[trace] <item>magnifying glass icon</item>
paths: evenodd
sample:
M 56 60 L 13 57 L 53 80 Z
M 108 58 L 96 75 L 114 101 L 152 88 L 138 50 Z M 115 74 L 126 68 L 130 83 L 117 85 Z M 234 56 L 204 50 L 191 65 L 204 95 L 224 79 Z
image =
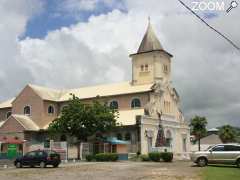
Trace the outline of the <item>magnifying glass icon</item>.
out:
M 238 5 L 237 1 L 233 1 L 230 3 L 230 7 L 225 11 L 228 13 L 234 8 L 236 8 Z

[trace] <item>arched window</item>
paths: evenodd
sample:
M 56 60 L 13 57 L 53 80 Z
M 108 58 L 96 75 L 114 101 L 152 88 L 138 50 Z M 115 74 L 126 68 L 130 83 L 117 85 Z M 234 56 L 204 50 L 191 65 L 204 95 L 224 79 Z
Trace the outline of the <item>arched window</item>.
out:
M 110 108 L 113 109 L 118 109 L 118 102 L 114 100 L 115 101 L 111 101 L 110 104 Z
M 30 106 L 25 106 L 24 109 L 24 115 L 31 115 L 31 110 Z
M 48 108 L 48 114 L 54 114 L 54 108 L 51 104 Z
M 117 135 L 117 139 L 120 140 L 122 140 L 122 134 L 118 133 Z
M 172 134 L 170 130 L 167 130 L 166 133 L 166 146 L 171 147 L 172 145 Z
M 134 98 L 131 103 L 131 107 L 133 108 L 137 108 L 141 107 L 141 103 L 140 99 L 136 98 Z
M 131 134 L 129 132 L 125 134 L 125 140 L 127 141 L 131 141 Z
M 6 113 L 6 119 L 8 119 L 11 115 L 12 114 L 10 110 L 9 112 Z

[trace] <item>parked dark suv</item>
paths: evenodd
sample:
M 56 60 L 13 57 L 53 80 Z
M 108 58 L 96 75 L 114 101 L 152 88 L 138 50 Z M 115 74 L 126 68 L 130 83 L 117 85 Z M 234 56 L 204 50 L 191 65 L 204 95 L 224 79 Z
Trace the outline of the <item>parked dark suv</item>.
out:
M 32 151 L 27 153 L 23 156 L 18 158 L 14 161 L 14 165 L 18 168 L 20 168 L 24 166 L 31 166 L 29 167 L 40 166 L 41 168 L 45 168 L 47 165 L 51 165 L 54 167 L 58 167 L 61 162 L 60 157 L 60 156 L 57 152 L 53 151 L 42 150 L 38 150 L 36 151 Z

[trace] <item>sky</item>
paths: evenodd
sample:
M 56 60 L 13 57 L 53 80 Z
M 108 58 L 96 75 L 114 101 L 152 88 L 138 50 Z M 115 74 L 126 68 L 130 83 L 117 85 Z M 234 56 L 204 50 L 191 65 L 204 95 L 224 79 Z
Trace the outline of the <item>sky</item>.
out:
M 240 75 L 240 52 L 235 49 L 227 42 L 207 27 L 189 12 L 176 0 L 84 0 L 4 0 L 0 0 L 0 102 L 15 97 L 28 83 L 57 88 L 75 88 L 90 85 L 131 80 L 131 61 L 128 55 L 136 52 L 146 30 L 149 16 L 151 17 L 151 22 L 158 37 L 165 50 L 174 55 L 172 59 L 172 84 L 177 90 L 181 97 L 181 108 L 187 120 L 196 115 L 206 116 L 209 122 L 208 127 L 213 127 L 227 124 L 240 126 Z M 240 27 L 240 6 L 227 13 L 222 11 L 199 10 L 195 11 L 210 24 L 229 37 L 240 47 L 239 31 Z M 182 0 L 192 8 L 193 8 L 193 0 Z M 227 8 L 231 1 L 224 0 Z M 220 0 L 212 0 L 212 2 L 223 2 Z

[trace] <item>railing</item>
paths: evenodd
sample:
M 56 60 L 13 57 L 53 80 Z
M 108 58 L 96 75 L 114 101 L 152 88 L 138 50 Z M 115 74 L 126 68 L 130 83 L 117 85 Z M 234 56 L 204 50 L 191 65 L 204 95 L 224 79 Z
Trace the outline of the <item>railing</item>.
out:
M 16 153 L 16 156 L 12 157 L 9 156 L 8 153 L 0 153 L 0 159 L 16 159 L 14 158 L 22 156 L 22 153 Z
M 170 147 L 152 147 L 150 150 L 150 152 L 172 152 L 172 148 Z

